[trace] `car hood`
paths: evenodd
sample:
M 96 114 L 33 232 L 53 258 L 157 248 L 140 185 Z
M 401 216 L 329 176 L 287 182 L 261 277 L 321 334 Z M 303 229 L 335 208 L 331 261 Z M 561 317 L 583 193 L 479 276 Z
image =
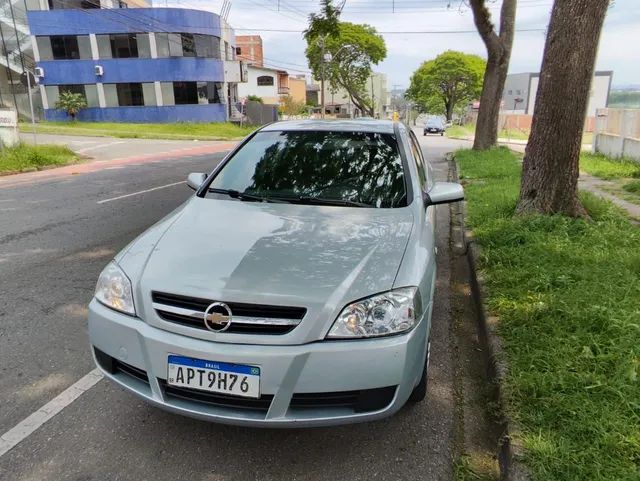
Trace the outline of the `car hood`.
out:
M 149 231 L 119 261 L 125 272 L 136 279 L 137 292 L 145 304 L 149 303 L 152 290 L 219 301 L 271 305 L 305 307 L 308 313 L 305 319 L 322 315 L 332 317 L 347 303 L 392 288 L 413 225 L 413 217 L 410 208 L 387 209 L 349 208 L 311 205 L 256 203 L 193 197 L 180 211 Z M 141 249 L 148 252 L 144 266 L 140 265 Z M 133 265 L 128 267 L 129 256 Z

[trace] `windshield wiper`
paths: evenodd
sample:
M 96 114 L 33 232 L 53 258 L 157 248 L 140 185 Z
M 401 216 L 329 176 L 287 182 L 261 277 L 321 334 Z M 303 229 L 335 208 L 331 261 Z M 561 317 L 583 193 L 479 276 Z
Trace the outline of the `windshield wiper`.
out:
M 344 206 L 355 207 L 368 208 L 373 207 L 369 204 L 355 201 L 340 199 L 333 199 L 316 197 L 308 196 L 299 196 L 291 199 L 295 202 L 310 204 L 321 205 Z
M 286 203 L 290 202 L 286 199 L 261 196 L 231 189 L 227 189 L 209 188 L 208 191 L 212 193 L 227 195 L 232 198 L 244 201 L 268 202 L 277 203 Z

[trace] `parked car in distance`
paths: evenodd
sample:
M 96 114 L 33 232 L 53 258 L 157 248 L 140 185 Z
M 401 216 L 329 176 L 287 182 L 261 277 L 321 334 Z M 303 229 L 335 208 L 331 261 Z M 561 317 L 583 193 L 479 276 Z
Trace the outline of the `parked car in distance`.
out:
M 106 377 L 152 404 L 173 412 L 216 422 L 254 426 L 291 427 L 341 424 L 379 419 L 396 413 L 407 401 L 422 401 L 426 394 L 436 270 L 435 206 L 464 198 L 460 184 L 437 182 L 413 132 L 398 122 L 374 120 L 314 121 L 282 121 L 263 127 L 252 134 L 209 173 L 192 173 L 187 182 L 196 195 L 125 247 L 101 272 L 88 315 L 90 342 L 95 362 Z
M 443 122 L 440 118 L 436 118 L 432 117 L 432 118 L 428 119 L 424 127 L 423 135 L 426 136 L 429 134 L 439 134 L 443 137 L 445 130 L 445 126 Z

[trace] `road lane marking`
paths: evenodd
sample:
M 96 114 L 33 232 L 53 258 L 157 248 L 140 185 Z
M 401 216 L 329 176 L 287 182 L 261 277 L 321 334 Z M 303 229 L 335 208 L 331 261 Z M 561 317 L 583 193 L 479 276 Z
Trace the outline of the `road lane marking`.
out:
M 117 142 L 102 143 L 88 147 L 77 150 L 77 153 L 84 153 L 93 150 L 120 144 L 125 143 L 125 141 L 115 141 Z
M 0 457 L 1 457 L 56 415 L 90 389 L 102 379 L 103 375 L 98 369 L 94 369 L 79 380 L 43 406 L 37 411 L 31 414 L 17 425 L 0 436 Z
M 113 198 L 105 199 L 97 202 L 97 204 L 102 204 L 134 196 L 162 189 L 178 185 L 186 183 L 186 181 L 182 181 L 169 184 L 148 189 L 137 192 L 132 193 L 119 196 Z

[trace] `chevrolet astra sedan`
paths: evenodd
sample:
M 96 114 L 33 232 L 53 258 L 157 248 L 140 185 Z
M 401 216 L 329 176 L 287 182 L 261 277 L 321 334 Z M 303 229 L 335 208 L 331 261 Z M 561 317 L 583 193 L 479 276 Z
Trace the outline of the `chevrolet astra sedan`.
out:
M 396 412 L 408 401 L 417 402 L 425 399 L 430 347 L 430 332 L 436 274 L 435 205 L 462 200 L 464 194 L 459 184 L 437 182 L 413 132 L 401 124 L 388 121 L 310 121 L 275 122 L 254 132 L 209 173 L 190 173 L 187 183 L 196 193 L 184 204 L 134 240 L 110 261 L 99 278 L 88 316 L 91 347 L 96 364 L 108 378 L 152 404 L 172 412 L 222 423 L 277 427 L 332 425 L 381 419 Z

